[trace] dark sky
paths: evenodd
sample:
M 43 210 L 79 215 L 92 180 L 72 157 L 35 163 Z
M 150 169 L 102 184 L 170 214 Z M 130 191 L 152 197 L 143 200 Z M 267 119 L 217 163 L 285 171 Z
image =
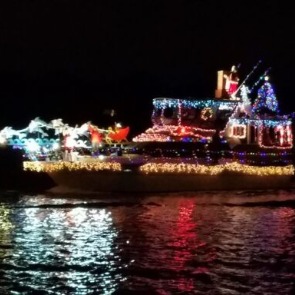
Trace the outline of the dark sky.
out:
M 163 96 L 172 97 L 213 97 L 216 84 L 216 71 L 222 69 L 230 69 L 231 65 L 241 63 L 240 74 L 242 80 L 259 60 L 263 60 L 253 77 L 253 82 L 269 67 L 271 67 L 270 77 L 276 91 L 282 111 L 295 111 L 295 98 L 293 94 L 295 59 L 295 32 L 294 9 L 284 1 L 222 1 L 206 0 L 160 1 L 136 0 L 132 1 L 98 0 L 46 0 L 7 0 L 0 3 L 0 96 L 2 103 L 0 123 L 0 129 L 5 126 L 26 127 L 30 120 L 38 116 L 46 120 L 61 118 L 66 122 L 81 124 L 89 120 L 100 125 L 104 121 L 104 109 L 114 108 L 117 112 L 117 119 L 130 126 L 134 133 L 140 132 L 151 125 L 150 119 L 153 97 Z

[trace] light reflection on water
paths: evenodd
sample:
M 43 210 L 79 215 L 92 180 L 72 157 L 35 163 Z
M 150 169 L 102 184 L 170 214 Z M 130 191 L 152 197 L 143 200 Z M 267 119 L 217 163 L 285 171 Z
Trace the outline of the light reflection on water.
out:
M 157 195 L 142 197 L 130 196 L 84 197 L 69 198 L 40 195 L 36 196 L 20 196 L 13 199 L 7 196 L 0 198 L 0 294 L 131 294 L 231 294 L 290 294 L 294 291 L 295 271 L 295 198 L 293 192 L 276 191 L 244 194 L 231 192 L 218 193 Z
M 1 216 L 2 223 L 7 225 L 1 229 L 0 239 L 1 243 L 0 260 L 4 270 L 4 274 L 0 289 L 2 294 L 5 289 L 2 285 L 7 285 L 7 289 L 11 288 L 20 294 L 32 290 L 52 290 L 52 294 L 64 294 L 65 290 L 73 294 L 88 294 L 89 286 L 91 290 L 101 292 L 105 294 L 112 294 L 116 289 L 117 283 L 123 279 L 120 270 L 120 256 L 114 243 L 117 236 L 117 231 L 113 224 L 111 212 L 104 209 L 70 208 L 61 209 L 32 207 L 26 208 L 5 208 L 2 204 L 2 211 L 7 212 Z M 10 220 L 2 218 L 10 212 Z M 14 227 L 11 232 L 12 223 Z

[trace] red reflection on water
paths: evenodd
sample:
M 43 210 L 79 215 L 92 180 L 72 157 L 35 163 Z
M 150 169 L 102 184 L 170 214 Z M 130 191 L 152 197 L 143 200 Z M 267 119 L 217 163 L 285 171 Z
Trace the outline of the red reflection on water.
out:
M 198 235 L 198 226 L 194 217 L 194 212 L 196 205 L 194 201 L 190 200 L 183 200 L 179 205 L 178 211 L 178 215 L 175 229 L 172 233 L 172 242 L 167 246 L 172 247 L 173 251 L 173 261 L 171 268 L 179 272 L 188 270 L 193 274 L 203 274 L 208 272 L 207 268 L 198 264 L 199 257 L 198 256 L 198 250 L 201 248 L 206 246 L 206 242 L 202 241 Z M 193 278 L 187 278 L 183 277 L 178 279 L 177 283 L 177 287 L 179 291 L 184 292 L 190 292 L 195 289 L 194 282 Z
M 290 244 L 290 240 L 289 237 L 292 237 L 292 226 L 290 226 L 290 220 L 292 220 L 295 216 L 295 212 L 294 208 L 286 207 L 282 207 L 277 210 L 273 216 L 276 220 L 275 225 L 276 232 L 275 233 L 276 237 L 275 242 L 277 243 L 272 243 L 270 246 L 272 251 L 277 254 L 281 255 L 285 255 L 289 256 L 288 252 L 292 252 L 293 250 L 293 246 L 291 242 Z

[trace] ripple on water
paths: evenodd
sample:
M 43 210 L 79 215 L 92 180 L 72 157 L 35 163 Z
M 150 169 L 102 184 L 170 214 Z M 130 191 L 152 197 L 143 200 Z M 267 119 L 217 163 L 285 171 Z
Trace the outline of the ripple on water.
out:
M 0 294 L 124 294 L 226 294 L 290 294 L 294 291 L 295 271 L 295 215 L 293 191 L 272 191 L 251 192 L 212 192 L 159 195 L 135 196 L 118 195 L 96 196 L 54 197 L 45 195 L 31 196 L 22 196 L 12 199 L 0 198 Z

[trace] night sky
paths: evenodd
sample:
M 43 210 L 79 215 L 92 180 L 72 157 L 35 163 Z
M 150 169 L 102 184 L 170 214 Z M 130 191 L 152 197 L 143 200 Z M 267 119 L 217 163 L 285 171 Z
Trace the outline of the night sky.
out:
M 161 96 L 172 97 L 213 97 L 216 86 L 216 72 L 222 69 L 229 70 L 233 64 L 240 64 L 239 72 L 241 80 L 250 72 L 258 61 L 262 61 L 256 72 L 251 77 L 253 84 L 266 69 L 271 67 L 270 81 L 274 86 L 282 112 L 295 112 L 295 98 L 293 94 L 295 59 L 295 30 L 294 11 L 286 1 L 215 1 L 211 0 L 155 1 L 139 0 L 127 1 L 98 0 L 94 1 L 62 0 L 7 0 L 0 3 L 0 90 L 1 104 L 0 129 L 6 126 L 18 128 L 26 127 L 30 120 L 38 116 L 47 121 L 60 118 L 71 124 L 81 124 L 89 120 L 98 125 L 108 124 L 110 118 L 106 110 L 115 109 L 117 116 L 113 119 L 131 127 L 133 136 L 151 126 L 152 98 Z

